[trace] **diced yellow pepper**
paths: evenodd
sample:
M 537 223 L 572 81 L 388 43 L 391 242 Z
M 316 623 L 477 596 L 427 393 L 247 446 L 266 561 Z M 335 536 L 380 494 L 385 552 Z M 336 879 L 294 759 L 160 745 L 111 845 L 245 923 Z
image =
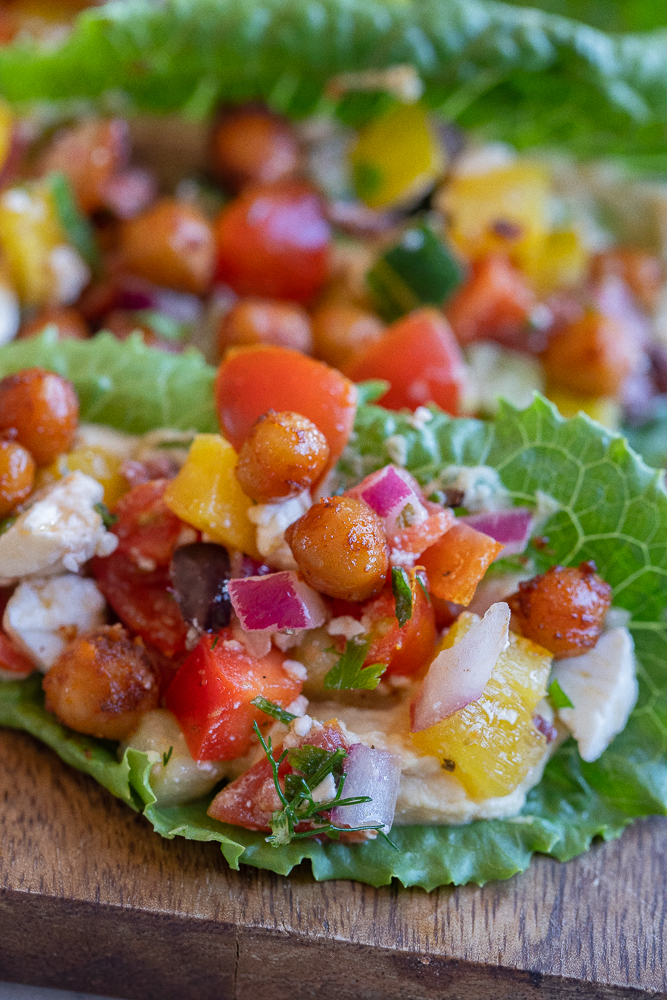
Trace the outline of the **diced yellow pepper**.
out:
M 97 480 L 104 487 L 104 502 L 108 508 L 112 509 L 121 497 L 129 491 L 130 485 L 120 471 L 123 459 L 98 446 L 91 446 L 78 449 L 59 457 L 64 469 L 63 474 L 77 470 Z
M 22 303 L 29 306 L 44 306 L 59 301 L 58 277 L 53 265 L 53 251 L 65 242 L 51 197 L 45 184 L 36 183 L 29 186 L 13 187 L 6 190 L 0 196 L 0 245 L 7 263 L 12 281 Z
M 0 103 L 0 169 L 4 168 L 12 148 L 14 128 L 14 119 L 11 111 L 8 105 L 4 101 Z
M 255 558 L 260 558 L 256 546 L 256 528 L 246 514 L 252 502 L 242 490 L 235 475 L 238 456 L 231 444 L 218 434 L 201 434 L 195 438 L 190 448 L 186 462 L 165 492 L 164 499 L 167 505 L 182 520 L 207 534 L 217 542 L 240 550 Z
M 539 295 L 546 295 L 558 289 L 575 287 L 584 280 L 588 267 L 589 255 L 576 230 L 562 230 L 549 234 L 540 247 L 535 249 L 534 253 L 527 254 L 522 261 L 522 268 L 530 279 Z
M 439 193 L 437 204 L 447 217 L 450 236 L 465 257 L 474 259 L 491 252 L 506 252 L 519 265 L 528 256 L 540 251 L 548 231 L 548 204 L 551 188 L 550 176 L 547 170 L 539 164 L 525 160 L 519 160 L 509 165 L 478 174 L 454 176 Z
M 471 797 L 481 799 L 509 794 L 520 784 L 530 769 L 540 761 L 546 748 L 546 738 L 534 727 L 533 718 L 537 704 L 545 695 L 552 658 L 549 652 L 531 641 L 510 632 L 510 646 L 500 656 L 481 698 L 449 716 L 431 728 L 411 735 L 420 750 L 441 760 L 445 769 L 452 772 L 461 782 Z M 438 652 L 457 643 L 479 618 L 475 615 L 463 611 L 438 648 Z
M 557 407 L 562 415 L 567 418 L 576 416 L 580 411 L 612 430 L 619 430 L 622 414 L 620 405 L 614 398 L 601 396 L 595 397 L 582 397 L 572 394 L 565 390 L 553 388 L 548 388 L 546 395 Z
M 443 172 L 445 157 L 442 145 L 429 119 L 428 111 L 420 104 L 398 105 L 371 122 L 360 131 L 357 141 L 350 155 L 358 195 L 370 208 L 381 209 L 408 203 L 427 191 Z

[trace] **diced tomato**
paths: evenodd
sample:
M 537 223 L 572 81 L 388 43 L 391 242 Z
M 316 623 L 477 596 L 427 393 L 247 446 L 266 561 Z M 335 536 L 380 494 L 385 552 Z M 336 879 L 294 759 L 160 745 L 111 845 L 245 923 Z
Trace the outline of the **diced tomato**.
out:
M 430 592 L 439 598 L 467 606 L 473 598 L 477 585 L 484 575 L 488 567 L 504 546 L 490 537 L 464 523 L 458 522 L 434 545 L 423 553 L 420 559 L 428 578 Z
M 151 570 L 142 570 L 124 551 L 117 549 L 113 554 L 103 558 L 97 557 L 92 560 L 91 567 L 99 588 L 125 626 L 168 657 L 174 657 L 184 652 L 188 626 L 183 619 L 177 603 L 170 590 L 171 582 L 168 566 L 159 566 Z
M 422 570 L 414 570 L 409 573 L 412 596 L 412 616 L 401 628 L 395 613 L 395 598 L 390 586 L 364 606 L 362 621 L 372 637 L 365 664 L 382 662 L 387 664 L 386 675 L 415 675 L 432 657 L 436 641 L 435 615 L 425 589 L 427 582 Z
M 120 540 L 115 554 L 122 554 L 141 569 L 169 566 L 184 524 L 165 504 L 163 497 L 170 480 L 158 479 L 136 486 L 122 497 L 116 505 L 114 512 L 118 519 L 111 529 Z
M 295 675 L 283 669 L 284 654 L 274 650 L 260 660 L 252 657 L 239 642 L 234 641 L 230 630 L 222 630 L 217 637 L 205 635 L 183 664 L 166 693 L 166 705 L 178 720 L 194 760 L 230 760 L 246 754 L 250 748 L 254 721 L 266 721 L 266 715 L 252 705 L 251 701 L 259 695 L 286 708 L 300 693 L 303 684 Z
M 464 345 L 480 339 L 496 340 L 504 345 L 517 348 L 525 347 L 528 333 L 528 320 L 536 304 L 536 298 L 526 278 L 503 255 L 488 255 L 473 264 L 470 277 L 447 306 L 446 314 L 458 341 Z
M 616 396 L 621 390 L 626 379 L 635 372 L 640 371 L 645 355 L 631 327 L 597 312 L 589 311 L 581 319 L 556 331 L 550 339 L 542 359 L 549 384 L 557 388 L 564 388 L 576 394 L 587 396 Z
M 215 388 L 217 411 L 223 433 L 238 452 L 255 421 L 269 410 L 297 412 L 313 421 L 326 437 L 330 450 L 329 466 L 333 465 L 342 452 L 349 438 L 355 420 L 357 392 L 352 382 L 335 369 L 295 351 L 275 346 L 258 346 L 229 351 L 219 368 Z
M 29 675 L 36 669 L 33 661 L 15 646 L 4 633 L 0 631 L 0 676 L 3 671 L 16 676 L 16 679 L 20 679 Z
M 327 277 L 329 266 L 330 231 L 320 196 L 312 187 L 301 181 L 288 180 L 270 184 L 253 186 L 245 190 L 223 209 L 216 223 L 216 239 L 218 251 L 217 277 L 241 296 L 251 295 L 290 300 L 303 303 L 309 303 L 321 289 Z
M 391 551 L 391 559 L 396 561 L 397 554 L 405 554 L 416 558 L 450 530 L 456 520 L 455 516 L 449 508 L 442 508 L 435 504 L 425 501 L 425 505 L 429 512 L 429 516 L 422 522 L 405 528 L 388 538 Z
M 270 765 L 266 757 L 262 757 L 253 767 L 223 789 L 216 797 L 209 808 L 208 813 L 214 819 L 253 830 L 269 831 L 272 813 L 281 807 L 274 783 Z M 321 729 L 314 729 L 296 745 L 308 745 L 331 751 L 341 748 L 347 750 L 349 744 L 336 720 L 324 724 Z M 293 768 L 285 760 L 280 766 L 278 778 L 284 780 L 286 775 L 293 772 Z M 300 831 L 313 824 L 303 823 L 296 828 Z M 273 750 L 276 760 L 280 755 L 281 747 Z
M 458 414 L 466 383 L 466 368 L 460 349 L 445 318 L 433 308 L 424 308 L 415 311 L 391 325 L 383 336 L 367 350 L 351 368 L 350 377 L 355 381 L 377 378 L 387 380 L 391 387 L 378 401 L 382 406 L 396 410 L 406 407 L 413 410 L 419 406 L 432 402 L 451 414 Z

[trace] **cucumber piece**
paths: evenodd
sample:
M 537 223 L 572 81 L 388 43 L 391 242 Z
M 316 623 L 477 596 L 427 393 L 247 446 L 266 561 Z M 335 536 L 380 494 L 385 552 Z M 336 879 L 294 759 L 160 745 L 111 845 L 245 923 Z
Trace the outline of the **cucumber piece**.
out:
M 464 267 L 454 253 L 424 222 L 410 227 L 404 232 L 400 242 L 384 253 L 367 275 L 367 282 L 375 297 L 378 310 L 386 320 L 392 321 L 422 305 L 442 306 L 460 285 L 465 275 Z

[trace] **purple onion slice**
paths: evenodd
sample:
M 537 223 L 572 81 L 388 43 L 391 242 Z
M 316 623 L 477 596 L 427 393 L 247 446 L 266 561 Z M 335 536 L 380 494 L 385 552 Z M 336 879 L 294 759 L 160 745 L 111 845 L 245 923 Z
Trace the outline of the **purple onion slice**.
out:
M 381 825 L 383 833 L 388 833 L 392 826 L 399 787 L 401 771 L 401 762 L 399 757 L 386 751 L 375 749 L 360 743 L 351 746 L 344 764 L 345 779 L 342 796 L 344 799 L 360 796 L 369 796 L 372 801 L 355 805 L 334 807 L 330 815 L 335 826 L 352 827 Z

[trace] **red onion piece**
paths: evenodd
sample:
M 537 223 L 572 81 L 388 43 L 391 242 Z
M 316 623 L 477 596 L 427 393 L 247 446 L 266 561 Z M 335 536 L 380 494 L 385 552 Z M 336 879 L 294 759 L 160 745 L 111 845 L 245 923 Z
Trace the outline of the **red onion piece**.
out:
M 422 491 L 417 481 L 405 470 L 393 465 L 388 465 L 366 477 L 361 483 L 349 490 L 347 494 L 363 500 L 383 520 L 386 534 L 389 539 L 407 527 L 420 524 L 428 518 L 429 514 L 426 508 Z
M 535 519 L 530 509 L 523 507 L 515 507 L 510 509 L 467 516 L 460 518 L 465 523 L 506 546 L 496 558 L 523 553 L 531 536 Z
M 267 575 L 233 579 L 228 584 L 229 597 L 244 631 L 293 629 L 297 630 L 314 628 L 323 624 L 326 619 L 326 608 L 319 594 L 298 578 L 294 571 L 285 571 Z
M 417 732 L 430 728 L 445 718 L 481 697 L 499 657 L 509 644 L 509 631 L 510 611 L 507 603 L 496 603 L 488 610 L 481 621 L 475 623 L 459 642 L 452 647 L 441 651 L 432 662 L 421 689 L 411 707 L 411 731 Z
M 133 167 L 109 177 L 104 185 L 102 193 L 105 207 L 119 218 L 124 219 L 132 218 L 150 205 L 157 193 L 157 182 L 155 176 L 150 172 L 142 168 Z
M 332 822 L 338 826 L 353 827 L 382 824 L 382 831 L 388 834 L 393 822 L 401 774 L 401 761 L 399 757 L 386 751 L 371 748 L 360 743 L 351 746 L 344 764 L 345 781 L 342 794 L 343 798 L 362 796 L 369 796 L 373 801 L 356 805 L 334 807 L 331 813 Z

